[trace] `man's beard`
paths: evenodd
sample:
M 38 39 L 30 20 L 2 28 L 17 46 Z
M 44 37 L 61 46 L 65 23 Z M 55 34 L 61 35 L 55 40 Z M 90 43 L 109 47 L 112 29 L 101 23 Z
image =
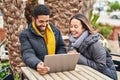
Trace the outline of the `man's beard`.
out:
M 39 26 L 35 23 L 36 28 L 41 32 L 44 32 L 46 28 L 48 26 L 46 25 L 47 26 L 39 25 Z M 42 27 L 45 28 L 45 29 L 41 29 Z

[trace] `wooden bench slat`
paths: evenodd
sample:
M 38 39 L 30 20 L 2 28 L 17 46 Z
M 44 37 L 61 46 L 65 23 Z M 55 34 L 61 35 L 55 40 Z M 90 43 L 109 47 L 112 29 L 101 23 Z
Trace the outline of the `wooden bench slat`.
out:
M 36 71 L 28 67 L 27 67 L 32 74 L 33 72 L 33 74 L 37 79 L 38 80 L 45 80 L 43 76 L 41 75 Z
M 51 77 L 55 80 L 62 80 L 61 77 L 60 78 L 57 74 L 53 73 L 48 74 L 51 76 L 53 76 Z
M 65 71 L 66 72 L 62 72 L 72 80 L 80 80 L 78 78 L 73 75 L 69 72 Z
M 57 72 L 56 74 L 62 78 L 64 80 L 72 80 L 66 76 L 66 75 L 61 72 Z
M 77 67 L 81 69 L 92 76 L 97 79 L 101 79 L 104 80 L 102 79 L 112 80 L 112 79 L 97 71 L 87 66 L 83 65 L 82 65 Z M 83 68 L 82 66 L 83 66 L 85 67 Z M 87 70 L 86 71 L 86 69 L 87 69 Z M 95 75 L 96 75 L 96 76 L 95 77 Z
M 70 73 L 71 73 L 79 79 L 82 80 L 89 80 L 81 75 L 78 75 L 80 74 L 76 71 L 70 71 Z
M 85 72 L 89 74 L 87 75 L 90 75 L 97 79 L 102 80 L 103 80 L 103 78 L 95 74 L 97 71 L 94 70 L 94 73 L 90 72 L 90 70 L 88 68 L 86 71 L 86 68 L 80 67 L 85 65 L 83 65 L 79 66 L 77 67 L 79 68 Z
M 87 73 L 83 71 L 79 72 L 77 72 L 89 80 L 99 80 L 95 78 Z M 103 80 L 104 80 L 104 79 L 103 78 Z
M 81 75 L 89 80 L 96 80 L 96 79 L 87 73 L 80 69 L 81 68 L 76 67 L 76 71 Z
M 25 77 L 26 75 L 28 79 L 29 77 L 29 80 L 39 80 L 35 77 L 34 76 L 30 71 L 29 71 L 27 67 L 21 67 L 22 70 L 25 75 Z M 24 71 L 25 71 L 25 72 L 24 73 Z
M 55 80 L 48 74 L 44 74 L 46 75 L 43 75 L 45 79 L 46 80 Z
M 112 79 L 105 75 L 97 71 L 95 71 L 93 72 L 93 69 L 89 67 L 85 66 L 84 65 L 85 68 L 90 70 L 90 72 L 92 72 L 99 76 L 103 78 L 108 80 L 112 80 Z

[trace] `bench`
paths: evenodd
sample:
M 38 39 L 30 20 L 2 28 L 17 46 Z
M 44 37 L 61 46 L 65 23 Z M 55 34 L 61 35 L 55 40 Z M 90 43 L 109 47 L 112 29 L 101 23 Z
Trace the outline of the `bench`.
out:
M 54 73 L 50 73 L 43 75 L 41 75 L 36 71 L 28 67 L 21 67 L 21 69 L 25 77 L 29 79 L 27 80 L 113 80 L 107 76 L 103 74 L 88 66 L 82 65 L 76 65 L 76 66 L 75 70 L 70 71 L 58 72 Z
M 115 65 L 117 71 L 120 71 L 120 54 L 116 53 L 111 53 L 112 59 Z

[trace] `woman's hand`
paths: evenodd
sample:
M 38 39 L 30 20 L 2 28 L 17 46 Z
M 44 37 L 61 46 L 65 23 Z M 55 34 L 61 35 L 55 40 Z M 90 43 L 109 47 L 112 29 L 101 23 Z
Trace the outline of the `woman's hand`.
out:
M 73 50 L 68 51 L 67 55 L 68 54 L 78 54 L 78 53 L 75 49 Z
M 42 75 L 46 74 L 50 69 L 49 67 L 45 66 L 43 62 L 41 62 L 37 64 L 37 71 Z

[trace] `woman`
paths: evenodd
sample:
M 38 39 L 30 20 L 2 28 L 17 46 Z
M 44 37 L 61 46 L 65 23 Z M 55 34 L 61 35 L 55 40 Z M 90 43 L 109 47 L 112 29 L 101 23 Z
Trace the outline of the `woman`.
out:
M 80 14 L 77 14 L 71 18 L 70 21 L 70 35 L 69 42 L 70 40 L 69 50 L 73 50 L 75 49 L 79 54 L 80 52 L 80 58 L 79 56 L 78 64 L 81 64 L 89 66 L 106 75 L 115 80 L 117 80 L 117 76 L 115 67 L 114 66 L 112 59 L 111 61 L 111 56 L 109 54 L 102 45 L 99 40 L 100 36 L 98 32 L 97 34 L 97 31 L 93 29 L 88 20 L 84 15 Z

